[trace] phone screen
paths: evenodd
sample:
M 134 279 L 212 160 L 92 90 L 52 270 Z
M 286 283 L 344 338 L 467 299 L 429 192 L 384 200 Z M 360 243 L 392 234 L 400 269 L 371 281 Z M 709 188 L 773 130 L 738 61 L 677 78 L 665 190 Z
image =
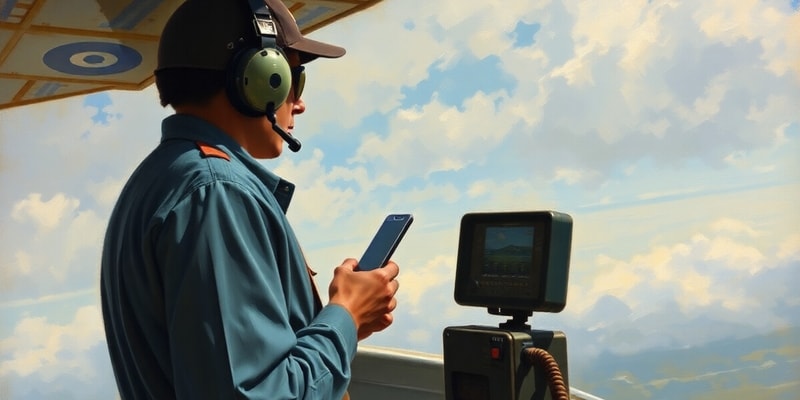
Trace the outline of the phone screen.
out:
M 388 262 L 413 220 L 412 214 L 391 214 L 386 217 L 375 236 L 373 238 L 359 262 L 358 269 L 362 271 L 370 270 L 382 267 Z

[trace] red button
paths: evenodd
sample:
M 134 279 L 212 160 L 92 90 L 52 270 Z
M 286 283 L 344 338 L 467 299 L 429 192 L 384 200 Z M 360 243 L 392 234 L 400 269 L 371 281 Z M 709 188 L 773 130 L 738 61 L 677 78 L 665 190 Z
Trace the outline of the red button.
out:
M 501 348 L 497 347 L 492 347 L 490 350 L 490 355 L 492 359 L 497 360 L 501 359 L 502 355 L 501 352 Z

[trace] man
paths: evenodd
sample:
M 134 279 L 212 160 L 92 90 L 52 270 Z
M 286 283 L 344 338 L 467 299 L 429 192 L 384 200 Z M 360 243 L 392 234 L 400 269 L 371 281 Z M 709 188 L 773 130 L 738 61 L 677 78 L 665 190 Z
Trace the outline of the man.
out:
M 295 116 L 304 112 L 302 64 L 320 57 L 337 59 L 345 49 L 303 38 L 288 8 L 279 0 L 265 0 L 278 38 L 270 34 L 269 18 L 256 12 L 261 0 L 187 0 L 169 19 L 161 37 L 156 81 L 162 104 L 172 106 L 176 113 L 162 121 L 162 141 L 138 167 L 123 190 L 110 219 L 102 254 L 101 287 L 106 337 L 118 387 L 123 399 L 341 399 L 345 394 L 358 341 L 391 325 L 399 268 L 392 262 L 380 270 L 357 272 L 355 259 L 347 259 L 335 269 L 329 288 L 329 303 L 323 308 L 298 243 L 285 215 L 295 187 L 264 168 L 256 159 L 280 156 L 284 141 L 279 131 L 290 141 Z M 267 77 L 246 75 L 250 61 L 274 72 Z M 260 108 L 261 93 L 251 93 L 257 81 L 267 82 L 264 107 Z M 283 51 L 261 51 L 272 36 Z

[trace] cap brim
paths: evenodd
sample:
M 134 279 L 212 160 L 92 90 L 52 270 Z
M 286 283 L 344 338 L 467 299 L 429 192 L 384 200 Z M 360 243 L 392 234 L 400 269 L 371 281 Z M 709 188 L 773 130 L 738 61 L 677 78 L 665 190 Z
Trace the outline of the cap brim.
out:
M 291 45 L 285 46 L 291 49 L 298 51 L 300 54 L 300 59 L 301 63 L 306 63 L 319 57 L 328 58 L 338 58 L 345 55 L 346 51 L 344 48 L 304 37 Z

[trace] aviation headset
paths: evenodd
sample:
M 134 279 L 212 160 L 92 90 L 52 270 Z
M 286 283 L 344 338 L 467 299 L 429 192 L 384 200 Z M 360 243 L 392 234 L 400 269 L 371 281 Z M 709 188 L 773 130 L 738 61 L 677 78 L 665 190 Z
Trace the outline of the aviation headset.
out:
M 263 0 L 247 0 L 252 13 L 254 29 L 260 40 L 260 47 L 245 46 L 233 56 L 227 69 L 227 80 L 226 89 L 230 100 L 237 109 L 244 114 L 253 117 L 266 115 L 273 122 L 275 111 L 285 102 L 292 87 L 292 72 L 287 59 L 284 53 L 277 44 L 277 29 L 271 13 Z

